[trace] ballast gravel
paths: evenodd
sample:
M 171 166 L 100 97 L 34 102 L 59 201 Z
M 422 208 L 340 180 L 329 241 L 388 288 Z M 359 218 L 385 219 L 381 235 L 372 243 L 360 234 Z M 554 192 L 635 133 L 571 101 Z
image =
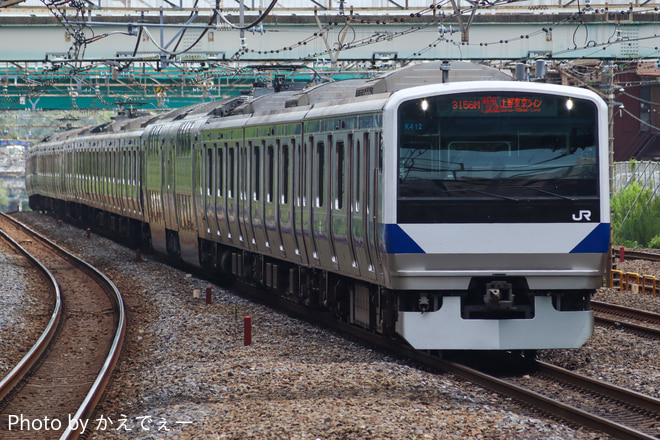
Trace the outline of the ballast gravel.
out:
M 137 264 L 135 252 L 93 234 L 89 240 L 85 231 L 65 224 L 58 228 L 54 219 L 34 213 L 20 213 L 19 218 L 93 264 L 113 280 L 124 296 L 128 314 L 128 328 L 124 352 L 111 384 L 87 426 L 89 439 L 502 439 L 609 439 L 606 435 L 584 429 L 576 429 L 534 413 L 515 402 L 448 374 L 431 374 L 409 362 L 363 347 L 337 334 L 278 313 L 265 306 L 249 302 L 217 286 L 212 286 L 212 304 L 205 305 L 207 283 L 146 256 Z M 593 337 L 582 349 L 540 352 L 542 358 L 588 374 L 627 383 L 648 394 L 660 388 L 656 342 L 620 331 L 597 328 Z M 244 346 L 243 317 L 250 316 L 252 323 L 252 345 Z M 596 295 L 602 300 L 620 296 L 605 288 Z M 641 302 L 658 309 L 658 299 L 644 298 Z M 31 324 L 28 318 L 18 325 L 28 329 Z
M 50 320 L 54 305 L 54 299 L 45 285 L 45 281 L 37 270 L 32 267 L 26 257 L 4 241 L 0 239 L 0 378 L 4 377 L 31 348 L 37 341 Z

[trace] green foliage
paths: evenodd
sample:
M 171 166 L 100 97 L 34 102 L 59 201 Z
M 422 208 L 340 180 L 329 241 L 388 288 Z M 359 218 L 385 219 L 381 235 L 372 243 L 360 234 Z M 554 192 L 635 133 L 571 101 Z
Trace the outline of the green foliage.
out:
M 109 121 L 112 116 L 114 116 L 114 112 L 106 110 L 69 110 L 65 111 L 6 111 L 0 112 L 0 138 L 26 140 L 37 142 L 59 130 L 59 128 L 67 124 L 80 127 L 98 124 Z
M 635 247 L 660 247 L 660 198 L 654 198 L 652 189 L 646 189 L 635 183 L 612 196 L 611 203 L 614 244 Z
M 0 207 L 5 207 L 8 203 L 9 199 L 8 198 L 8 191 L 3 187 L 3 183 L 1 182 L 0 182 Z
M 658 234 L 651 239 L 648 244 L 648 248 L 659 249 L 660 249 L 660 234 Z

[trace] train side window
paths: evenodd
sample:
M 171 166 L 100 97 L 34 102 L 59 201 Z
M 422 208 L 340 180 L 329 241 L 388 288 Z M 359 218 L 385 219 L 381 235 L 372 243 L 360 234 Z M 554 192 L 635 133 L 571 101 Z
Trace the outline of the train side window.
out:
M 280 187 L 282 188 L 281 195 L 281 204 L 288 204 L 289 184 L 290 165 L 289 158 L 289 145 L 283 145 L 281 151 L 282 170 L 281 179 L 281 183 Z
M 383 143 L 381 133 L 377 132 L 375 134 L 375 141 L 377 146 L 378 158 L 377 156 L 378 164 L 378 171 L 382 173 L 383 167 L 382 159 L 383 155 Z
M 228 149 L 228 174 L 227 189 L 229 198 L 234 198 L 235 170 L 235 149 L 236 148 L 232 147 Z
M 202 161 L 205 160 L 204 155 L 203 149 L 203 145 L 198 148 L 192 148 L 191 144 L 191 149 L 189 154 L 193 159 L 192 163 L 194 168 L 193 182 L 195 194 L 204 195 L 204 191 L 202 187 L 205 185 L 205 178 L 202 174 Z
M 222 198 L 223 194 L 224 174 L 224 151 L 222 147 L 218 147 L 217 150 L 217 196 Z
M 271 144 L 267 149 L 267 195 L 266 193 L 267 202 L 271 203 L 273 202 L 274 186 L 274 176 L 275 172 L 274 159 L 274 148 Z
M 176 145 L 173 140 L 171 147 L 168 152 L 167 163 L 167 168 L 168 172 L 167 177 L 167 188 L 168 190 L 172 189 L 174 182 L 175 162 Z
M 304 143 L 304 147 L 303 145 L 300 158 L 300 163 L 302 168 L 301 173 L 301 177 L 299 189 L 300 189 L 300 196 L 302 200 L 302 206 L 307 206 L 307 192 L 311 186 L 308 180 L 308 176 L 309 170 L 308 157 L 311 161 L 311 154 L 310 150 L 313 143 L 313 138 L 310 137 L 309 143 Z
M 360 212 L 361 188 L 361 154 L 362 156 L 361 147 L 361 143 L 359 139 L 358 139 L 355 146 L 354 159 L 355 157 L 354 166 L 354 192 L 353 194 L 355 202 L 355 212 Z
M 123 182 L 127 185 L 131 184 L 132 177 L 132 173 L 131 154 L 130 150 L 126 149 L 123 154 L 124 156 L 124 161 L 123 165 L 124 169 L 124 177 L 125 181 Z M 126 189 L 127 193 L 128 189 Z
M 207 149 L 206 168 L 205 166 L 207 184 L 206 187 L 206 196 L 212 196 L 213 180 L 213 151 L 212 147 Z
M 251 143 L 249 143 L 249 147 L 242 146 L 240 150 L 242 153 L 239 159 L 240 174 L 237 176 L 241 188 L 239 197 L 243 200 L 248 200 L 249 196 L 248 192 L 250 183 L 250 175 L 251 169 L 248 164 L 250 156 L 250 152 L 252 147 Z
M 260 180 L 261 169 L 260 158 L 260 146 L 255 146 L 253 150 L 253 178 L 252 182 L 253 186 L 253 197 L 254 201 L 260 201 L 260 184 L 259 186 Z
M 335 209 L 339 210 L 343 209 L 344 190 L 345 184 L 345 150 L 343 141 L 338 141 L 336 144 L 336 181 L 335 204 Z
M 137 162 L 137 152 L 135 149 L 133 152 L 133 173 L 134 183 L 133 181 L 134 186 L 137 186 L 137 181 L 139 180 Z
M 97 151 L 93 152 L 94 160 L 94 169 L 93 184 L 93 188 L 92 190 L 95 196 L 98 194 L 98 176 L 100 171 L 99 167 L 99 163 L 98 156 L 99 158 L 99 153 L 100 152 Z
M 316 149 L 316 170 L 315 177 L 317 182 L 316 201 L 316 207 L 323 207 L 324 203 L 324 193 L 325 171 L 325 146 L 323 142 L 318 142 Z

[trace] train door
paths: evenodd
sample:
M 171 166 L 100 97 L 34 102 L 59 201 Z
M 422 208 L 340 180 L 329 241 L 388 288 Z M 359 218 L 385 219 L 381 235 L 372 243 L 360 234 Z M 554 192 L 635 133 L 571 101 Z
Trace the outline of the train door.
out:
M 168 137 L 161 151 L 161 165 L 162 171 L 161 192 L 163 195 L 163 204 L 165 227 L 171 230 L 178 230 L 177 223 L 177 217 L 175 205 L 175 192 L 176 188 L 175 183 L 175 146 L 173 138 Z
M 265 141 L 258 141 L 256 139 L 254 143 L 249 142 L 252 151 L 248 153 L 250 161 L 248 168 L 248 172 L 250 176 L 250 188 L 248 200 L 248 221 L 246 225 L 247 234 L 250 238 L 251 248 L 264 252 L 269 251 L 266 243 L 268 241 L 265 231 L 265 200 L 267 196 L 265 185 L 265 174 L 267 167 L 265 158 L 267 149 Z
M 125 142 L 122 140 L 116 140 L 119 150 L 119 167 L 118 171 L 119 177 L 119 212 L 123 214 L 126 212 L 127 208 L 127 178 L 126 149 Z
M 352 197 L 351 202 L 351 229 L 352 243 L 355 260 L 357 264 L 359 273 L 363 277 L 373 279 L 377 278 L 375 272 L 372 268 L 367 225 L 369 221 L 369 210 L 367 210 L 370 173 L 370 140 L 369 133 L 364 133 L 355 139 L 351 155 L 352 159 L 350 168 L 351 172 L 351 191 Z
M 229 237 L 235 245 L 239 245 L 242 238 L 239 216 L 239 202 L 242 196 L 241 193 L 242 192 L 241 183 L 238 178 L 240 171 L 240 159 L 241 150 L 239 142 L 235 142 L 234 145 L 229 147 L 227 151 L 227 219 L 229 231 Z
M 116 156 L 116 152 L 106 144 L 103 145 L 109 150 L 109 167 L 110 171 L 109 178 L 109 201 L 110 211 L 114 211 L 117 205 L 116 196 Z M 85 169 L 86 167 L 86 174 L 88 174 L 88 165 L 86 160 Z M 87 177 L 86 181 L 85 185 L 87 185 Z
M 140 148 L 140 140 L 138 137 L 137 144 L 138 148 L 135 154 L 135 172 L 136 170 L 135 180 L 137 195 L 137 204 L 138 216 L 142 219 L 146 218 L 144 211 L 144 186 L 142 185 L 142 181 L 144 174 L 144 169 L 146 165 L 147 148 Z
M 314 136 L 310 136 L 304 144 L 303 149 L 303 158 L 302 183 L 304 181 L 302 195 L 302 228 L 304 241 L 309 263 L 313 265 L 320 265 L 320 259 L 315 240 L 315 235 L 313 230 L 314 224 L 314 217 L 313 213 L 314 209 L 314 194 L 313 187 L 316 177 L 313 172 L 313 165 L 315 156 L 314 149 Z
M 292 218 L 293 230 L 292 234 L 295 238 L 295 253 L 300 256 L 303 263 L 308 263 L 308 255 L 306 249 L 304 232 L 305 232 L 303 221 L 305 207 L 303 201 L 306 196 L 307 184 L 305 179 L 306 159 L 304 143 L 301 141 L 297 142 L 292 138 L 291 146 L 291 150 L 294 155 L 291 165 L 292 177 L 292 191 L 293 199 L 291 203 L 293 207 L 292 212 L 293 216 Z
M 101 199 L 99 185 L 100 187 L 100 177 L 102 172 L 100 158 L 100 154 L 98 149 L 94 149 L 93 153 L 94 157 L 94 175 L 92 178 L 93 186 L 92 190 L 93 194 L 94 206 L 99 208 L 101 205 Z
M 109 145 L 112 145 L 113 153 L 113 200 L 114 212 L 121 212 L 121 202 L 120 198 L 121 188 L 121 168 L 120 164 L 121 156 L 121 150 L 110 142 Z
M 140 151 L 139 146 L 140 144 L 139 139 L 135 138 L 134 141 L 135 146 L 132 152 L 133 180 L 133 192 L 134 202 L 133 204 L 136 216 L 141 216 L 140 195 Z
M 328 134 L 327 138 L 319 136 L 314 139 L 313 151 L 312 176 L 312 228 L 316 253 L 315 258 L 319 260 L 320 264 L 324 267 L 336 269 L 338 267 L 331 234 L 331 212 L 330 171 L 331 167 L 329 158 L 332 144 L 332 136 Z
M 121 199 L 122 187 L 122 158 L 123 156 L 121 148 L 117 145 L 114 145 L 111 140 L 109 145 L 113 145 L 114 151 L 115 151 L 114 156 L 114 187 L 113 194 L 115 202 L 114 201 L 115 212 L 121 212 L 122 203 Z
M 228 198 L 228 154 L 229 144 L 227 142 L 218 145 L 216 152 L 216 199 L 215 203 L 216 209 L 215 214 L 217 223 L 216 223 L 220 238 L 224 240 L 230 237 L 228 222 L 227 202 Z
M 280 164 L 279 183 L 279 219 L 278 223 L 280 236 L 284 254 L 287 258 L 300 262 L 302 255 L 299 246 L 297 229 L 299 226 L 296 221 L 298 214 L 297 210 L 300 205 L 296 200 L 297 190 L 296 186 L 297 178 L 297 171 L 300 167 L 296 154 L 299 154 L 299 145 L 294 138 L 282 140 L 279 150 L 279 160 Z
M 330 238 L 331 250 L 333 257 L 333 262 L 344 270 L 349 271 L 353 260 L 350 254 L 349 233 L 346 186 L 347 182 L 346 173 L 347 159 L 346 154 L 348 147 L 348 138 L 345 133 L 341 133 L 328 138 L 328 143 L 331 147 L 329 176 L 330 178 L 329 192 L 330 210 Z
M 366 238 L 370 264 L 368 270 L 374 272 L 373 276 L 377 278 L 382 275 L 382 270 L 380 250 L 378 246 L 378 237 L 379 203 L 381 183 L 381 172 L 382 168 L 381 157 L 381 134 L 378 132 L 372 132 L 368 134 L 369 138 L 365 138 L 365 146 L 368 150 L 366 155 L 369 159 L 369 163 L 366 169 L 365 180 L 365 192 L 364 192 L 366 204 L 365 222 L 366 228 Z
M 254 180 L 259 181 L 259 177 L 261 172 L 260 162 L 250 162 L 260 158 L 260 147 L 254 148 L 251 140 L 243 144 L 239 150 L 239 163 L 238 182 L 240 187 L 239 192 L 238 211 L 240 231 L 240 235 L 243 245 L 247 249 L 256 250 L 256 242 L 252 227 L 251 201 L 255 198 L 260 198 L 260 187 L 254 187 Z
M 353 273 L 359 276 L 361 274 L 362 266 L 358 262 L 353 234 L 353 215 L 355 207 L 355 193 L 353 189 L 355 182 L 356 173 L 354 171 L 356 158 L 355 149 L 355 137 L 354 133 L 348 133 L 346 140 L 346 144 L 344 153 L 344 158 L 340 158 L 344 163 L 343 182 L 344 188 L 339 193 L 344 192 L 344 206 L 342 215 L 345 219 L 345 228 L 346 240 L 348 248 L 347 257 L 347 263 L 352 267 Z
M 163 125 L 153 127 L 144 138 L 147 147 L 143 151 L 141 174 L 143 200 L 144 218 L 149 222 L 149 237 L 152 247 L 159 252 L 166 252 L 166 236 L 163 211 L 163 189 L 164 179 L 163 158 L 165 147 L 165 138 L 163 133 Z
M 204 143 L 202 158 L 202 193 L 203 207 L 202 205 L 203 214 L 201 218 L 200 231 L 200 235 L 209 238 L 217 234 L 217 223 L 215 213 L 215 190 L 216 186 L 215 181 L 216 178 L 214 174 L 215 168 L 217 144 Z
M 280 156 L 281 144 L 280 139 L 269 139 L 265 150 L 264 165 L 265 169 L 264 182 L 264 209 L 263 214 L 265 239 L 267 247 L 266 251 L 280 255 L 284 255 L 282 251 L 283 247 L 280 225 L 280 216 L 281 200 L 278 200 L 278 195 L 282 189 L 280 180 L 284 165 L 280 161 Z
M 125 159 L 126 169 L 125 173 L 126 177 L 126 209 L 131 217 L 135 212 L 134 202 L 135 198 L 134 193 L 134 184 L 133 161 L 133 149 L 131 140 L 129 139 L 127 142 L 126 157 Z

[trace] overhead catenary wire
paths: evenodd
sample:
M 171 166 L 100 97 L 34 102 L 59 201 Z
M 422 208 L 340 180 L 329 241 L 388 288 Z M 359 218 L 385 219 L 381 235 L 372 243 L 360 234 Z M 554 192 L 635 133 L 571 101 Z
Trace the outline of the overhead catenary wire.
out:
M 232 28 L 238 30 L 248 30 L 256 26 L 264 20 L 268 16 L 270 12 L 276 5 L 278 0 L 272 0 L 270 4 L 266 9 L 255 21 L 248 25 L 242 26 L 233 24 L 228 20 L 224 16 L 220 11 L 218 7 L 218 0 L 216 0 L 216 6 L 215 13 L 228 25 Z

